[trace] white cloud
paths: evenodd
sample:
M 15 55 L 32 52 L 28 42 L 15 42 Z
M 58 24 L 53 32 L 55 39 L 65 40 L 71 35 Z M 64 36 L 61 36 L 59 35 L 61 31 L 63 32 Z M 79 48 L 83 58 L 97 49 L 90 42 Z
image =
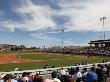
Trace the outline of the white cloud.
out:
M 107 18 L 105 26 L 105 31 L 110 31 L 110 9 L 109 11 L 110 6 L 109 3 L 110 5 L 110 0 L 90 0 L 76 1 L 76 2 L 73 0 L 60 0 L 59 5 L 62 8 L 60 13 L 58 14 L 67 16 L 71 19 L 63 25 L 69 30 L 84 31 L 101 31 L 103 30 L 102 23 L 100 21 L 100 17 L 104 16 L 108 17 Z
M 55 26 L 55 22 L 52 20 L 51 15 L 51 10 L 50 12 L 51 9 L 47 6 L 42 6 L 33 4 L 31 0 L 27 0 L 27 1 L 22 0 L 22 7 L 21 7 L 16 10 L 18 14 L 18 15 L 22 17 L 24 21 L 24 24 L 28 26 L 24 29 L 30 30 L 29 31 L 33 30 L 31 31 L 40 29 L 45 28 L 50 28 L 48 27 L 53 28 Z
M 55 22 L 52 20 L 51 15 L 50 8 L 48 6 L 44 6 L 36 5 L 31 1 L 33 0 L 21 0 L 21 6 L 15 9 L 14 10 L 14 11 L 17 15 L 21 17 L 21 19 L 19 22 L 18 20 L 14 21 L 12 19 L 8 19 L 0 21 L 0 25 L 2 28 L 9 29 L 11 31 L 15 31 L 16 28 L 19 29 L 27 31 L 35 31 L 40 29 L 49 28 L 54 28 L 55 26 Z
M 100 17 L 105 16 L 107 17 L 105 26 L 104 30 L 106 31 L 110 31 L 110 9 L 109 11 L 110 5 L 110 0 L 76 0 L 55 0 L 57 3 L 61 8 L 62 9 L 51 9 L 50 6 L 44 5 L 37 5 L 32 2 L 32 0 L 21 0 L 21 6 L 17 8 L 14 9 L 17 15 L 21 17 L 21 20 L 17 21 L 19 20 L 13 21 L 12 19 L 8 19 L 0 21 L 0 27 L 2 27 L 2 29 L 7 29 L 11 31 L 15 31 L 15 29 L 19 29 L 27 31 L 36 31 L 40 29 L 49 28 L 54 29 L 58 29 L 56 21 L 51 18 L 54 16 L 65 16 L 69 18 L 70 19 L 63 24 L 61 25 L 68 31 L 99 31 L 103 31 L 102 22 L 100 22 Z M 53 2 L 55 1 L 53 0 L 52 0 Z M 58 26 L 60 26 L 59 24 Z

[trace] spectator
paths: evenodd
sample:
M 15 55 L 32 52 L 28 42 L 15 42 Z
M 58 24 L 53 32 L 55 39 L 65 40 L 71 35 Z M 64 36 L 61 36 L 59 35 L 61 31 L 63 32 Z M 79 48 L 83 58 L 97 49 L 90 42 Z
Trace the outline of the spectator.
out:
M 57 72 L 55 71 L 54 70 L 51 74 L 53 82 L 61 82 L 57 77 Z
M 75 82 L 75 81 L 71 76 L 67 75 L 66 74 L 64 82 Z
M 106 82 L 107 78 L 107 68 L 104 64 L 102 68 L 103 72 L 103 80 Z
M 29 80 L 28 76 L 26 72 L 24 72 L 22 76 L 22 78 L 23 82 L 28 82 Z
M 87 73 L 87 68 L 84 68 L 82 74 L 82 80 L 85 82 L 86 76 L 88 72 Z
M 4 78 L 3 80 L 4 76 L 2 75 L 0 75 L 0 82 L 4 82 Z
M 54 64 L 53 66 L 52 64 L 51 68 L 55 68 Z
M 105 67 L 107 68 L 106 72 L 108 78 L 109 76 L 110 66 L 106 64 Z
M 33 78 L 31 74 L 32 73 L 28 73 L 28 80 L 29 78 L 28 82 L 33 82 Z
M 45 64 L 44 69 L 49 68 L 48 64 Z
M 11 82 L 19 82 L 16 80 L 16 76 L 13 76 L 11 80 Z
M 60 77 L 61 76 L 65 76 L 66 74 L 66 72 L 64 68 L 62 67 L 60 71 L 59 72 Z
M 37 72 L 33 79 L 33 82 L 38 82 L 41 77 L 40 77 L 38 73 Z
M 97 76 L 98 78 L 98 82 L 102 82 L 103 81 L 103 77 L 102 70 L 101 68 L 97 68 L 96 71 Z
M 95 67 L 91 67 L 90 72 L 87 73 L 86 78 L 86 82 L 96 82 L 98 78 L 96 73 L 95 72 Z
M 76 82 L 80 82 L 82 78 L 82 74 L 79 70 L 79 67 L 76 67 Z
M 69 75 L 73 76 L 75 73 L 75 68 L 71 68 L 69 71 Z
M 11 82 L 12 75 L 10 74 L 6 74 L 4 77 L 4 82 Z

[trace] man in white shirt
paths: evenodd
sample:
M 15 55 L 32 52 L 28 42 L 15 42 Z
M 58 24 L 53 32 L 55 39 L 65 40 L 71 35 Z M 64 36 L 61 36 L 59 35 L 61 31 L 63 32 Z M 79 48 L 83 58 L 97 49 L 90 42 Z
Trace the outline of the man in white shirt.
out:
M 60 71 L 59 72 L 60 77 L 61 76 L 66 75 L 66 72 L 62 67 Z

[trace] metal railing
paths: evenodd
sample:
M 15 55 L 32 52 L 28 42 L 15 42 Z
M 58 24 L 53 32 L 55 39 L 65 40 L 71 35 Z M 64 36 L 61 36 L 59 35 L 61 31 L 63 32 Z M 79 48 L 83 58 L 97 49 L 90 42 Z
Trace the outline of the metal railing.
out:
M 61 69 L 62 67 L 58 67 L 56 68 L 52 68 L 40 69 L 26 70 L 20 71 L 16 71 L 4 72 L 0 72 L 0 74 L 4 74 L 2 73 L 7 74 L 13 74 L 18 73 L 29 72 L 36 73 L 34 72 L 39 72 L 40 76 L 41 75 L 51 74 L 53 70 L 54 72 L 56 70 L 57 71 Z M 64 68 L 62 69 L 74 68 L 79 67 L 80 71 L 81 70 L 84 68 L 88 68 L 88 69 L 94 65 L 97 66 L 99 64 L 110 64 L 110 62 L 107 62 L 103 63 L 96 63 L 84 65 L 73 66 L 69 66 L 63 67 Z

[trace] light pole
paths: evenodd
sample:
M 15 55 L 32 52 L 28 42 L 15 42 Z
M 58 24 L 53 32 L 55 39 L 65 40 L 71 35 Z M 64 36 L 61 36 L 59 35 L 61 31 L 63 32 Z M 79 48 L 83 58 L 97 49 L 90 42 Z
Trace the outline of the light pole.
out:
M 105 23 L 106 17 L 102 17 L 101 16 L 100 21 L 102 21 L 103 31 L 104 33 L 103 38 L 105 41 L 106 37 L 105 33 L 105 29 L 104 26 L 105 28 Z M 103 45 L 103 51 L 104 49 L 103 57 L 105 54 L 105 42 Z M 104 61 L 104 56 L 103 59 Z
M 104 33 L 103 38 L 105 41 L 106 37 L 105 32 L 104 26 L 105 28 L 105 23 L 106 17 L 102 17 L 101 16 L 100 21 L 102 21 L 103 31 Z

